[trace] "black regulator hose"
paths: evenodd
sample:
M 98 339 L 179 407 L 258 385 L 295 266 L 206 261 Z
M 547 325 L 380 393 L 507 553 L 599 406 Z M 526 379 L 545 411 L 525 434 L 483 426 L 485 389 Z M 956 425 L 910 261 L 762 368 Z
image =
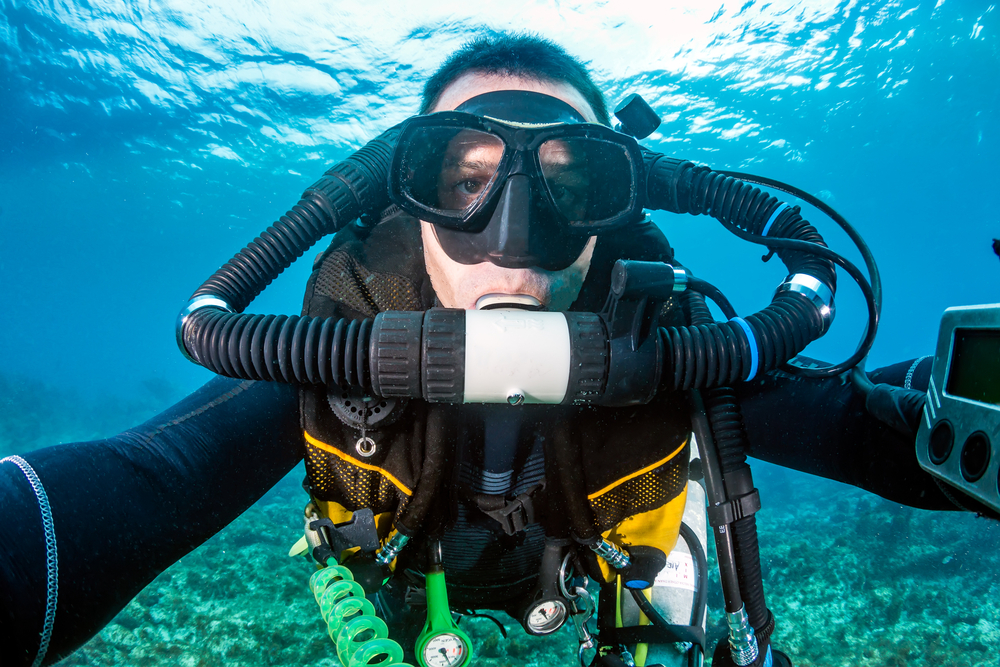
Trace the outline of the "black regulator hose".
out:
M 723 484 L 727 498 L 733 500 L 753 493 L 755 489 L 746 454 L 748 448 L 742 414 L 734 391 L 729 387 L 716 387 L 703 391 L 702 395 L 717 453 Z M 751 624 L 758 633 L 767 626 L 770 615 L 765 600 L 756 527 L 755 514 L 735 520 L 731 525 L 740 591 Z M 712 318 L 701 294 L 690 292 L 685 294 L 684 304 L 689 320 L 694 324 L 700 325 L 712 322 Z
M 452 458 L 457 437 L 448 430 L 448 423 L 457 423 L 440 409 L 431 410 L 427 418 L 425 450 L 423 463 L 420 468 L 420 476 L 411 495 L 393 523 L 394 527 L 405 536 L 412 538 L 417 533 L 424 523 L 443 487 L 442 480 Z
M 368 379 L 368 344 L 371 322 L 288 316 L 239 314 L 268 284 L 323 236 L 334 233 L 360 216 L 374 214 L 388 206 L 386 184 L 389 162 L 399 131 L 395 126 L 325 173 L 323 177 L 304 192 L 300 202 L 210 277 L 195 293 L 178 318 L 178 344 L 189 358 L 219 374 L 247 379 L 302 383 L 367 386 Z

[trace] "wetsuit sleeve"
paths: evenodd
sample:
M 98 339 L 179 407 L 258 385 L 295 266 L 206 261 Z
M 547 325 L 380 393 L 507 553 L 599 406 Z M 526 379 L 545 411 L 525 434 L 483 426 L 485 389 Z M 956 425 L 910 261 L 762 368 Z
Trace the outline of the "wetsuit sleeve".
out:
M 37 475 L 50 504 L 58 561 L 58 599 L 45 665 L 67 655 L 97 632 L 159 573 L 231 522 L 285 475 L 301 458 L 302 442 L 295 389 L 288 385 L 217 378 L 172 408 L 140 426 L 108 439 L 41 449 L 22 455 Z M 0 666 L 31 665 L 39 649 L 47 603 L 46 544 L 39 502 L 26 474 L 10 460 L 0 465 Z
M 743 410 L 751 456 L 780 465 L 859 487 L 896 502 L 923 509 L 948 510 L 959 509 L 942 491 L 932 476 L 921 469 L 916 457 L 914 439 L 901 434 L 867 413 L 864 397 L 845 376 L 826 379 L 811 379 L 776 371 L 737 389 Z M 910 361 L 879 369 L 869 374 L 873 382 L 926 390 L 932 363 L 929 357 L 918 362 Z

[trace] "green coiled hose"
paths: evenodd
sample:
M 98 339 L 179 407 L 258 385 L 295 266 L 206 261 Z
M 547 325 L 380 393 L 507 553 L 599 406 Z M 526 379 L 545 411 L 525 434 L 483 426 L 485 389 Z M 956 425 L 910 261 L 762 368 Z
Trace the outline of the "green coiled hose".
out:
M 371 665 L 382 667 L 414 667 L 408 663 L 403 662 L 403 649 L 398 643 L 388 638 L 388 629 L 384 621 L 376 616 L 372 603 L 366 599 L 363 588 L 355 581 L 349 569 L 338 565 L 330 565 L 314 573 L 310 578 L 309 585 L 319 606 L 330 637 L 335 642 L 338 658 L 344 667 L 365 667 Z

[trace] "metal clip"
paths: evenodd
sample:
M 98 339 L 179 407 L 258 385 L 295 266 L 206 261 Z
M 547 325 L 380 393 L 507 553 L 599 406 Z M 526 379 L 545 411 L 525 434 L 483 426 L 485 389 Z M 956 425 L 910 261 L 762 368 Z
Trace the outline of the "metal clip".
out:
M 592 596 L 586 588 L 578 586 L 573 591 L 573 596 L 568 598 L 570 613 L 570 617 L 574 624 L 579 644 L 578 657 L 581 667 L 588 667 L 585 658 L 585 652 L 596 648 L 596 642 L 589 630 L 587 623 L 593 615 L 596 609 Z M 582 608 L 578 601 L 583 600 Z

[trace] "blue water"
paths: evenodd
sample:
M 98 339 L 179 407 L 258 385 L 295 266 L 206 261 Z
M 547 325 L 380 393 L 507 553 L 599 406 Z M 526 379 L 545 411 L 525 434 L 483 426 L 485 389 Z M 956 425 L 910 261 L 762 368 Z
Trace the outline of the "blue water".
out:
M 646 146 L 678 157 L 782 179 L 820 196 L 853 222 L 876 254 L 884 281 L 884 317 L 868 368 L 932 353 L 940 313 L 950 305 L 1000 302 L 1000 262 L 989 246 L 1000 229 L 1000 11 L 988 2 L 950 0 L 754 2 L 533 2 L 343 3 L 277 2 L 31 2 L 0 0 L 0 375 L 13 384 L 39 382 L 76 392 L 95 406 L 137 403 L 156 410 L 208 380 L 209 374 L 180 357 L 174 339 L 174 317 L 192 291 L 220 265 L 285 211 L 324 170 L 390 125 L 414 113 L 423 81 L 451 50 L 485 29 L 536 30 L 591 63 L 612 105 L 631 92 L 641 92 L 665 120 Z M 763 308 L 784 272 L 777 261 L 761 265 L 760 249 L 732 238 L 712 220 L 656 214 L 684 263 L 724 290 L 742 314 Z M 809 353 L 832 360 L 848 356 L 861 334 L 865 314 L 857 291 L 842 274 L 836 325 Z M 249 307 L 252 312 L 297 312 L 310 262 L 303 259 Z M 833 246 L 855 258 L 844 237 L 818 215 L 810 215 Z
M 417 10 L 402 2 L 377 3 L 375 8 L 303 3 L 214 3 L 199 9 L 182 3 L 0 1 L 0 293 L 2 370 L 92 391 L 133 395 L 149 382 L 168 383 L 185 392 L 208 377 L 177 354 L 173 331 L 174 314 L 203 279 L 285 210 L 329 165 L 389 125 L 414 113 L 423 79 L 454 47 L 483 28 L 536 29 L 591 63 L 612 104 L 631 92 L 641 92 L 666 120 L 649 147 L 721 168 L 741 169 L 785 180 L 824 197 L 858 227 L 877 255 L 885 281 L 883 324 L 869 367 L 931 352 L 939 313 L 949 305 L 1000 301 L 1000 261 L 990 252 L 989 239 L 1000 234 L 1000 65 L 997 10 L 987 2 L 850 2 L 706 3 L 643 10 L 644 3 L 473 3 L 444 2 Z M 658 215 L 684 263 L 725 290 L 742 313 L 765 306 L 782 273 L 778 262 L 762 267 L 758 248 L 733 240 L 711 220 Z M 851 352 L 864 322 L 857 293 L 843 276 L 837 325 L 810 353 L 831 359 Z M 256 312 L 297 312 L 309 261 L 302 261 L 250 307 Z M 828 225 L 822 228 L 835 246 L 848 247 Z

